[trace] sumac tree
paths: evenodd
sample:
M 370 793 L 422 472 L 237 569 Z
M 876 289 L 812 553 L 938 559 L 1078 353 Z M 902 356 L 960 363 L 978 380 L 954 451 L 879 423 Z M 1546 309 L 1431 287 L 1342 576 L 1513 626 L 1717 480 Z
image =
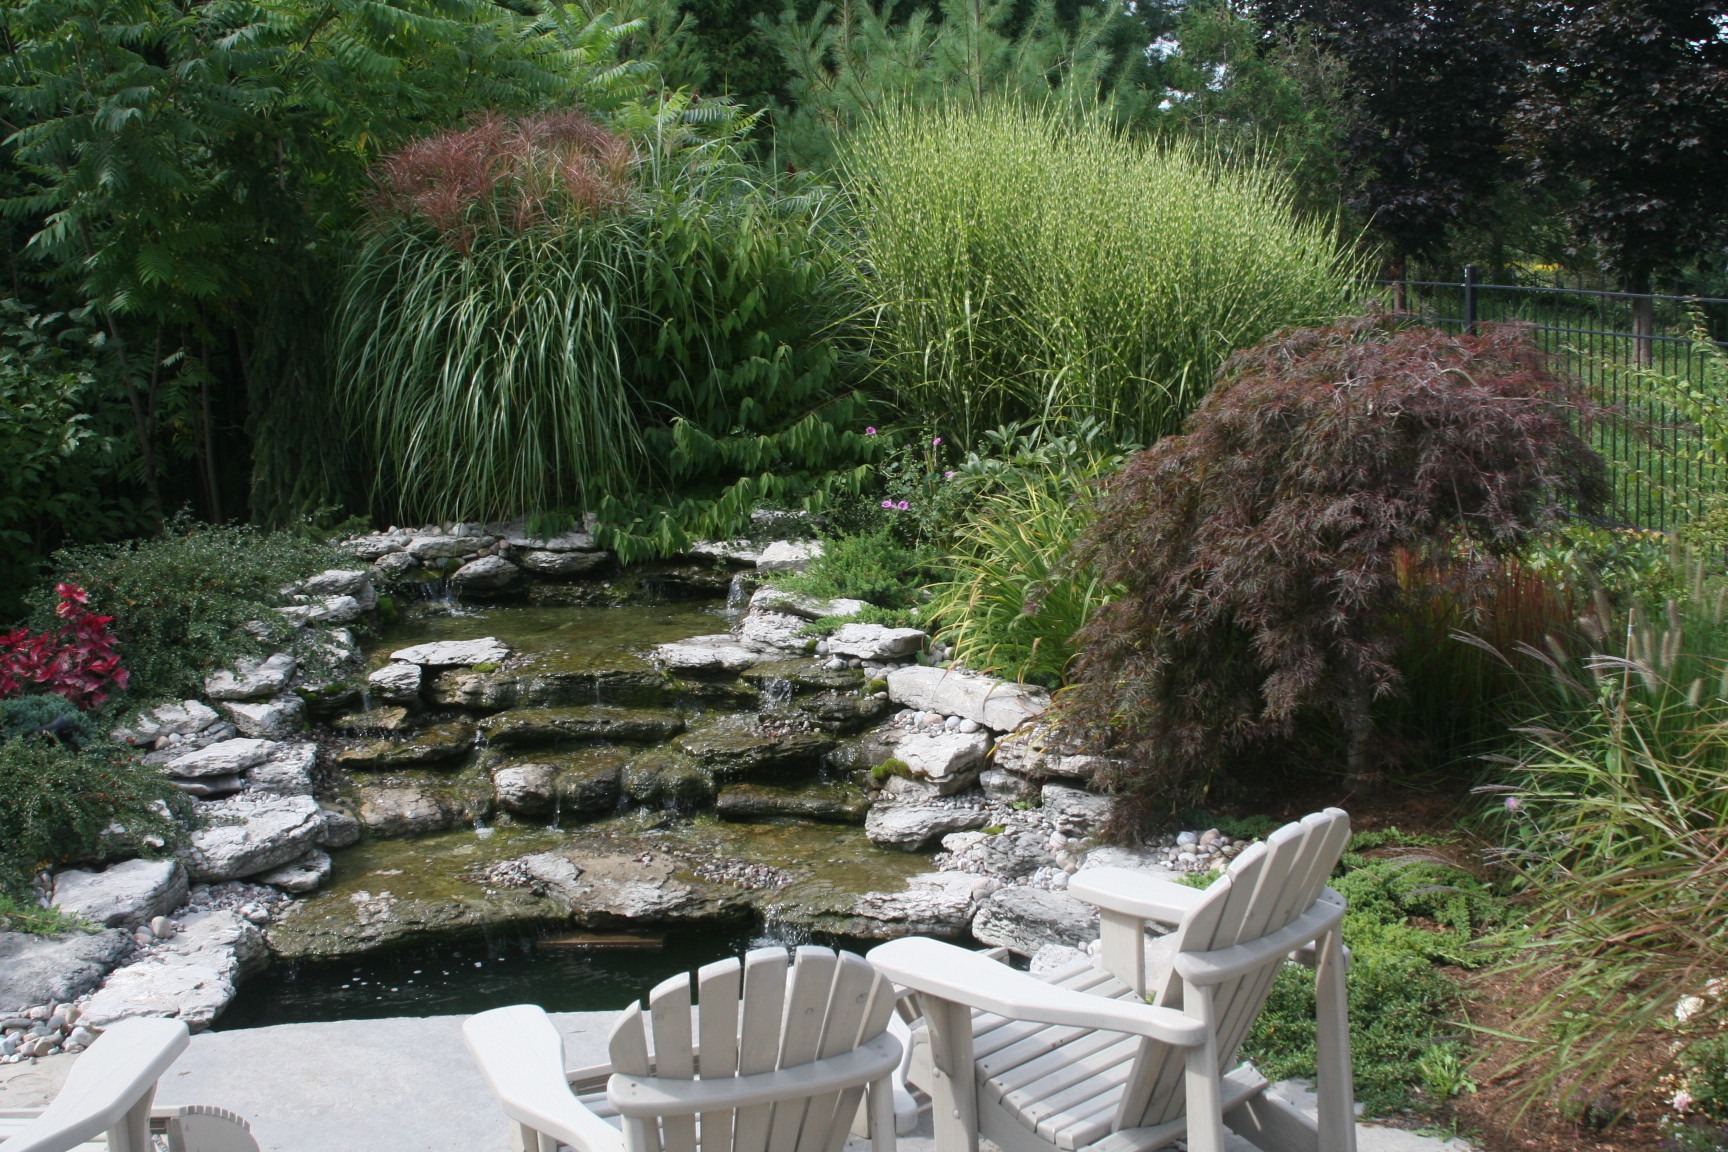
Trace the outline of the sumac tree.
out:
M 1097 521 L 1081 542 L 1081 557 L 1124 591 L 1082 630 L 1070 714 L 1114 749 L 1120 767 L 1112 784 L 1139 801 L 1129 809 L 1140 819 L 1172 815 L 1223 784 L 1296 756 L 1298 733 L 1319 740 L 1301 744 L 1345 768 L 1352 786 L 1371 785 L 1381 767 L 1372 703 L 1399 690 L 1400 564 L 1411 555 L 1445 557 L 1466 590 L 1570 505 L 1589 510 L 1608 496 L 1605 466 L 1576 430 L 1577 399 L 1518 328 L 1496 327 L 1479 336 L 1455 336 L 1371 316 L 1328 327 L 1287 331 L 1233 357 L 1185 430 L 1134 456 L 1104 494 Z

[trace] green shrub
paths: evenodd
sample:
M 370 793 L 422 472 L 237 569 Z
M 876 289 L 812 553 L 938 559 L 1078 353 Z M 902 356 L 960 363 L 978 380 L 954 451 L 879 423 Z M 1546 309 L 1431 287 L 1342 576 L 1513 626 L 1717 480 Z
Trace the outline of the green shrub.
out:
M 22 933 L 28 935 L 57 936 L 86 927 L 80 920 L 67 916 L 55 907 L 42 907 L 30 899 L 21 899 L 5 891 L 0 891 L 0 930 Z
M 1098 117 L 1070 116 L 987 99 L 973 107 L 892 105 L 848 139 L 842 166 L 857 218 L 856 286 L 875 324 L 876 353 L 901 411 L 914 413 L 966 447 L 976 446 L 983 431 L 1011 420 L 1068 421 L 1094 416 L 1119 436 L 1145 442 L 1178 428 L 1229 353 L 1286 326 L 1324 322 L 1342 311 L 1361 264 L 1326 223 L 1299 223 L 1290 211 L 1288 185 L 1269 169 L 1225 166 L 1185 146 L 1149 147 L 1130 141 Z
M 53 740 L 37 736 L 23 736 L 0 744 L 0 890 L 22 900 L 29 897 L 31 876 L 40 868 L 101 858 L 112 850 L 152 845 L 167 849 L 179 841 L 182 831 L 172 812 L 187 808 L 185 795 L 168 783 L 158 770 L 115 746 L 104 744 L 82 752 L 72 752 Z M 109 831 L 114 824 L 124 828 L 124 834 Z
M 58 694 L 20 696 L 0 700 L 0 743 L 38 732 L 46 726 L 59 722 L 67 738 L 80 748 L 89 745 L 97 733 L 89 717 Z
M 864 600 L 883 609 L 907 609 L 916 605 L 923 568 L 921 557 L 884 529 L 867 534 L 826 540 L 822 554 L 811 561 L 805 570 L 779 580 L 780 587 L 823 599 L 842 597 Z
M 204 676 L 239 656 L 295 648 L 306 662 L 317 662 L 319 650 L 305 629 L 293 629 L 275 610 L 283 587 L 328 568 L 353 565 L 352 557 L 334 548 L 283 532 L 265 532 L 246 526 L 213 526 L 177 519 L 160 536 L 117 544 L 63 550 L 52 558 L 59 577 L 84 587 L 92 610 L 114 618 L 111 626 L 123 663 L 130 672 L 129 696 L 143 701 L 200 695 Z M 52 618 L 52 592 L 43 592 L 35 601 L 35 616 L 45 624 Z

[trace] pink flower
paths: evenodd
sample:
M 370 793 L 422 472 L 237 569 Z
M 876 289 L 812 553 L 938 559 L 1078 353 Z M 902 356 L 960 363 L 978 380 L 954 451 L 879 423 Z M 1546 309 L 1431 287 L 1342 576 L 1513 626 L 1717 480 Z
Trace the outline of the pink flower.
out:
M 956 473 L 952 470 L 944 471 L 944 480 L 951 480 Z
M 873 436 L 877 435 L 877 430 L 874 426 L 866 427 L 865 434 L 869 436 Z
M 1522 800 L 1517 795 L 1508 795 L 1504 801 L 1504 806 L 1507 812 L 1516 812 L 1522 807 Z
M 893 509 L 895 506 L 893 501 L 885 499 L 881 503 L 881 507 L 885 509 Z
M 939 446 L 943 443 L 943 439 L 939 436 L 934 438 L 932 442 L 932 446 Z
M 895 507 L 899 510 L 908 510 L 910 506 L 908 501 L 902 499 Z
M 1690 1093 L 1683 1089 L 1675 1094 L 1672 1100 L 1672 1105 L 1675 1110 L 1683 1115 L 1690 1110 L 1694 1102 Z

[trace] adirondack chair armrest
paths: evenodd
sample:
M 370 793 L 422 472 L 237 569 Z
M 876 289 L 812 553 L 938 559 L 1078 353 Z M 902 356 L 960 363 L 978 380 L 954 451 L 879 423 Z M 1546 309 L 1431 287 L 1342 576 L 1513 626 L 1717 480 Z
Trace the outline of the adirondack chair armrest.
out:
M 113 1024 L 74 1064 L 56 1098 L 30 1124 L 5 1141 L 6 1152 L 67 1148 L 94 1139 L 111 1129 L 124 1125 L 137 1128 L 133 1139 L 141 1141 L 146 1134 L 149 1107 L 157 1082 L 189 1044 L 189 1030 L 181 1021 L 151 1018 L 134 1018 Z
M 1096 996 L 1057 987 L 961 948 L 932 939 L 913 937 L 891 941 L 871 950 L 867 959 L 895 983 L 933 997 L 1015 1019 L 1139 1035 L 1181 1048 L 1203 1045 L 1208 1035 L 1203 1023 L 1176 1010 Z
M 580 1152 L 623 1152 L 623 1134 L 582 1105 L 571 1092 L 564 1067 L 563 1041 L 549 1017 L 535 1005 L 516 1005 L 480 1013 L 463 1023 L 464 1038 L 484 1077 L 509 1119 L 568 1144 Z
M 1247 943 L 1205 952 L 1179 952 L 1172 959 L 1173 968 L 1187 983 L 1197 985 L 1217 985 L 1263 965 L 1273 958 L 1284 958 L 1311 944 L 1320 936 L 1337 928 L 1345 911 L 1343 904 L 1320 900 L 1307 912 L 1283 928 Z
M 899 1066 L 903 1046 L 892 1034 L 886 1033 L 844 1054 L 785 1069 L 748 1075 L 720 1077 L 713 1080 L 663 1078 L 614 1074 L 607 1084 L 608 1101 L 625 1117 L 658 1117 L 746 1107 L 814 1096 L 879 1081 Z
M 1178 924 L 1205 898 L 1205 891 L 1170 881 L 1144 871 L 1107 867 L 1084 870 L 1072 876 L 1067 890 L 1070 895 L 1107 911 L 1165 924 Z

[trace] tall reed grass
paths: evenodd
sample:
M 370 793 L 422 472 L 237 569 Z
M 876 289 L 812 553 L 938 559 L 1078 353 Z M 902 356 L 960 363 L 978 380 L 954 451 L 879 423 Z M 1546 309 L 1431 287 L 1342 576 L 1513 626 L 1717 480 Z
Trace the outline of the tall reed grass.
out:
M 1519 744 L 1489 788 L 1504 826 L 1503 861 L 1523 883 L 1529 927 L 1508 939 L 1519 1000 L 1493 1072 L 1520 1082 L 1525 1106 L 1558 1104 L 1563 1112 L 1602 1107 L 1602 1095 L 1628 1107 L 1695 1041 L 1719 1035 L 1728 1023 L 1728 855 L 1728 589 L 1694 565 L 1690 586 L 1661 610 L 1615 610 L 1604 595 L 1581 622 L 1590 642 L 1581 657 L 1554 640 L 1520 649 L 1537 668 L 1550 704 L 1537 720 L 1519 729 Z
M 1036 108 L 1002 99 L 964 106 L 901 106 L 879 113 L 846 142 L 841 168 L 857 214 L 857 283 L 874 319 L 875 348 L 902 409 L 934 421 L 970 447 L 984 430 L 1012 420 L 1099 418 L 1121 437 L 1147 441 L 1173 431 L 1208 388 L 1227 354 L 1288 325 L 1328 322 L 1344 308 L 1349 283 L 1367 267 L 1327 220 L 1296 220 L 1288 183 L 1268 167 L 1228 166 L 1189 145 L 1150 146 L 1129 139 L 1096 115 Z

